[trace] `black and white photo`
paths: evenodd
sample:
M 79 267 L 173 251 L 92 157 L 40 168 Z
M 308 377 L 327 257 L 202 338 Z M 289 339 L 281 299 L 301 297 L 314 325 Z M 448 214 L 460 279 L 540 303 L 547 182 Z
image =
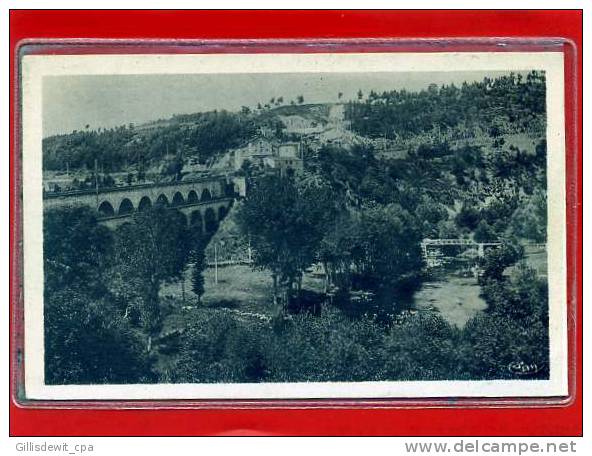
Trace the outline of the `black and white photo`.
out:
M 444 53 L 84 56 L 28 56 L 23 59 L 23 205 L 26 393 L 32 399 L 113 399 L 459 397 L 557 396 L 567 395 L 563 82 L 561 53 Z

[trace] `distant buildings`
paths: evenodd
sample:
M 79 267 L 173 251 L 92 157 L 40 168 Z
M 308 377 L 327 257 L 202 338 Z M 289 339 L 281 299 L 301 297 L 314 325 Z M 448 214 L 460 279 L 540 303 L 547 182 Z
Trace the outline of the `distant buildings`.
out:
M 282 143 L 277 149 L 277 153 L 274 159 L 274 166 L 272 167 L 279 169 L 281 175 L 285 175 L 290 169 L 297 174 L 303 170 L 303 162 L 301 144 L 296 142 Z
M 294 172 L 300 172 L 303 168 L 302 148 L 300 142 L 280 142 L 276 140 L 264 138 L 258 138 L 258 139 L 234 150 L 234 170 L 240 170 L 246 160 L 247 161 L 263 168 L 271 168 L 279 170 L 281 175 L 285 175 L 290 169 Z

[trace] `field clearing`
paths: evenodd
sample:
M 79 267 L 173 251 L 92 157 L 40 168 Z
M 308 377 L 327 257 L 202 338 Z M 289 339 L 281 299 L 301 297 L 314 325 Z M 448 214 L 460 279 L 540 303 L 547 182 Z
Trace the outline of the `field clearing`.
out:
M 547 254 L 546 250 L 539 250 L 525 253 L 525 260 L 527 265 L 535 269 L 539 277 L 547 277 L 547 267 L 548 263 Z
M 525 134 L 521 133 L 522 134 L 509 134 L 503 135 L 505 145 L 509 147 L 510 145 L 518 148 L 518 149 L 526 151 L 530 154 L 534 154 L 536 149 L 536 145 L 541 139 L 534 139 Z
M 204 309 L 224 308 L 268 316 L 272 316 L 276 312 L 273 305 L 271 272 L 264 270 L 257 270 L 245 265 L 218 267 L 216 283 L 216 272 L 214 268 L 207 268 L 204 274 L 205 282 L 204 286 L 205 290 L 201 304 L 198 303 L 197 297 L 191 290 L 191 267 L 185 273 L 185 305 L 182 300 L 183 296 L 182 284 L 178 283 L 164 285 L 161 289 L 160 296 L 174 302 L 179 306 L 189 306 Z M 323 290 L 322 279 L 308 274 L 303 279 L 303 289 L 319 292 Z

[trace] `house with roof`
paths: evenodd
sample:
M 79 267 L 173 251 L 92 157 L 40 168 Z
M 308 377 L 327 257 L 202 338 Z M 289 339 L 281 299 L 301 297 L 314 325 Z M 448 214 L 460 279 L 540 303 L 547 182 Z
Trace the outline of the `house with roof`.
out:
M 246 160 L 261 167 L 266 168 L 278 169 L 281 175 L 285 175 L 290 168 L 294 172 L 300 172 L 303 168 L 302 148 L 300 142 L 281 142 L 264 138 L 258 138 L 233 151 L 234 163 L 234 169 L 239 171 Z

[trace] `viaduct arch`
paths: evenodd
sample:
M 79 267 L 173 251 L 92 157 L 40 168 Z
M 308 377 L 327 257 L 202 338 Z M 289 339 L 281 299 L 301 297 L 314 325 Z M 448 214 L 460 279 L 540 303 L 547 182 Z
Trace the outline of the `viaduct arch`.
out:
M 44 194 L 44 208 L 84 205 L 96 208 L 100 220 L 107 225 L 116 226 L 137 211 L 144 211 L 155 205 L 163 205 L 177 208 L 187 217 L 188 223 L 195 226 L 200 225 L 203 231 L 214 232 L 217 228 L 219 223 L 226 215 L 236 195 L 234 183 L 225 177 L 218 176 L 194 180 L 168 183 L 148 184 L 101 189 L 97 192 L 91 190 Z

